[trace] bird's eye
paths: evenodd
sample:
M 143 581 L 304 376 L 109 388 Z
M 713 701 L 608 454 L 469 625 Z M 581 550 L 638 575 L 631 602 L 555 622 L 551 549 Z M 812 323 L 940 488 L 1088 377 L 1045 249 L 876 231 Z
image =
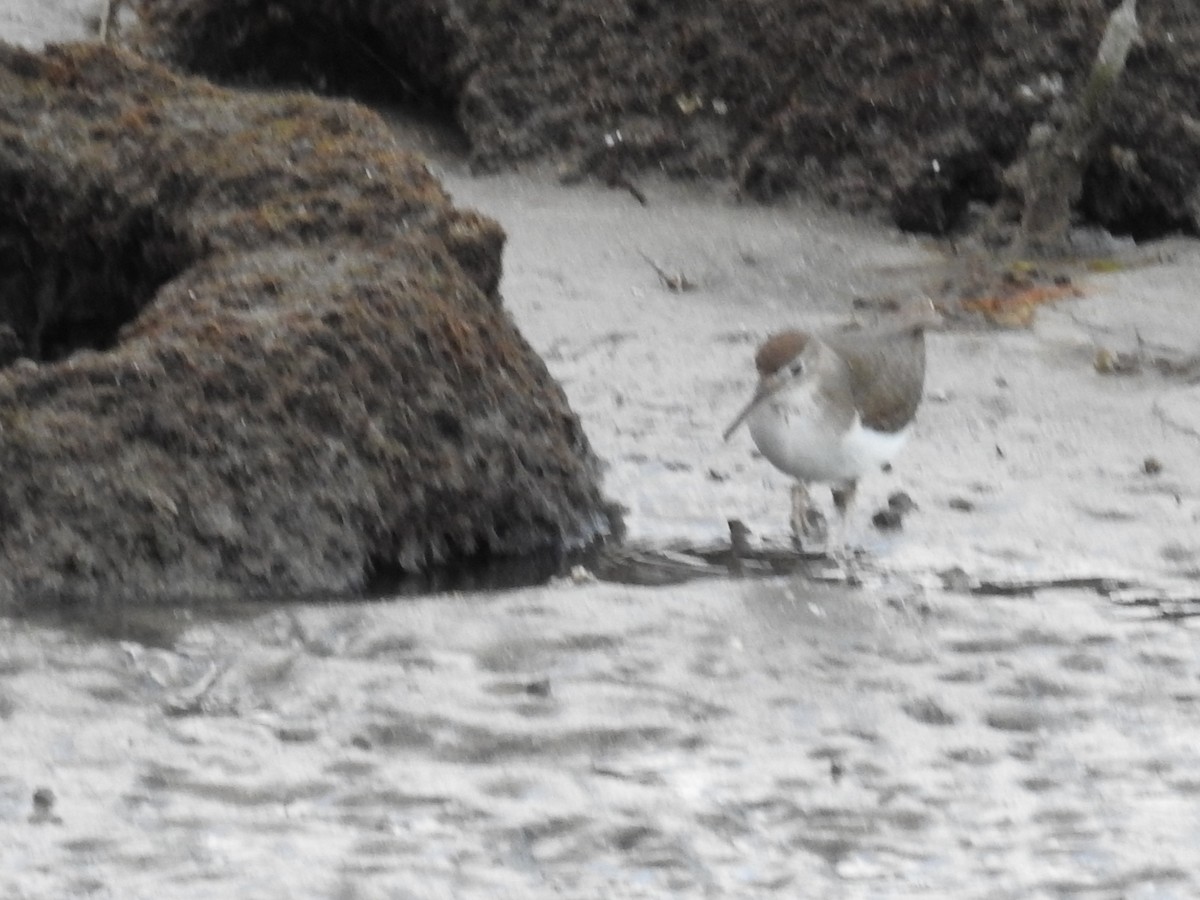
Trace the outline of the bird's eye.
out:
M 789 372 L 794 376 L 798 376 L 803 372 L 804 364 L 802 360 L 796 360 L 789 364 Z

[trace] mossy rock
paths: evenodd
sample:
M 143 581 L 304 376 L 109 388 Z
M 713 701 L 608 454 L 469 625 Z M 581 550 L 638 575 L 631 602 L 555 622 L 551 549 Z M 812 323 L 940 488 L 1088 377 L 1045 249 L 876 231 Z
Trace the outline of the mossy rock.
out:
M 1056 119 L 1056 105 L 1075 94 L 1087 76 L 1114 0 L 1025 0 L 1018 4 L 983 0 L 738 0 L 407 0 L 403 3 L 337 0 L 139 0 L 138 44 L 185 69 L 225 80 L 267 84 L 309 84 L 316 89 L 423 104 L 458 122 L 477 167 L 493 168 L 532 158 L 555 158 L 565 172 L 623 183 L 641 171 L 732 180 L 740 192 L 762 200 L 801 190 L 851 210 L 888 210 L 901 228 L 941 233 L 966 227 L 970 204 L 1010 200 L 1004 170 L 1023 157 L 1032 125 Z M 1141 3 L 1142 38 L 1132 53 L 1098 150 L 1088 166 L 1078 212 L 1106 228 L 1145 237 L 1200 228 L 1200 16 L 1191 2 Z
M 455 209 L 421 160 L 401 150 L 383 122 L 361 106 L 296 94 L 234 92 L 179 75 L 127 53 L 81 43 L 34 54 L 0 44 L 0 352 L 0 599 L 150 597 L 161 601 L 359 592 L 381 570 L 411 571 L 583 547 L 605 530 L 596 459 L 563 394 L 505 312 L 498 291 L 504 234 L 492 220 Z

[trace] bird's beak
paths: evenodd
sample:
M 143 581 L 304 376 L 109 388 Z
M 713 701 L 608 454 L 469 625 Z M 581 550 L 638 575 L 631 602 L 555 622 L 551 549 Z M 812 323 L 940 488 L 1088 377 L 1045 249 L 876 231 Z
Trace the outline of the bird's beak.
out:
M 760 381 L 753 396 L 738 414 L 724 432 L 723 440 L 728 441 L 745 420 L 758 405 L 776 390 L 774 379 Z

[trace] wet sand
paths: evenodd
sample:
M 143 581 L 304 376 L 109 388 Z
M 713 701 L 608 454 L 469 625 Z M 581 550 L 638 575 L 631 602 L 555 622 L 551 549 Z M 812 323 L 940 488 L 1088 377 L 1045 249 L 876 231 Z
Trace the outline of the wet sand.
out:
M 337 604 L 252 607 L 235 613 L 128 611 L 105 617 L 0 618 L 0 893 L 7 897 L 198 897 L 1194 897 L 1200 890 L 1200 643 L 1190 617 L 1200 599 L 1200 389 L 1185 368 L 1154 365 L 1200 352 L 1194 296 L 1200 244 L 1181 240 L 1127 251 L 1138 266 L 1079 278 L 1085 296 L 1041 312 L 1032 331 L 931 335 L 928 400 L 895 471 L 865 480 L 851 535 L 865 548 L 864 587 L 855 590 L 793 578 L 708 580 L 664 589 L 566 582 L 528 589 Z M 745 434 L 724 445 L 719 433 L 751 387 L 753 345 L 773 328 L 841 321 L 855 297 L 918 296 L 946 263 L 919 239 L 798 203 L 769 209 L 735 204 L 718 191 L 647 182 L 645 207 L 624 191 L 557 185 L 547 173 L 474 179 L 421 123 L 396 119 L 401 139 L 426 149 L 457 201 L 496 216 L 510 233 L 503 292 L 513 316 L 563 384 L 608 470 L 608 493 L 627 507 L 631 540 L 655 546 L 720 541 L 732 516 L 770 543 L 786 538 L 786 480 L 753 454 Z M 918 503 L 899 533 L 875 532 L 869 514 L 897 489 Z M 1092 366 L 1097 348 L 1140 355 L 1140 374 L 1101 376 Z M 696 287 L 670 291 L 645 257 Z M 1035 588 L 1054 579 L 1078 579 L 1078 590 Z
M 570 586 L 381 603 L 281 608 L 230 621 L 191 620 L 126 641 L 47 623 L 2 621 L 0 828 L 5 896 L 242 897 L 957 896 L 1187 897 L 1197 891 L 1200 672 L 1194 631 L 1066 592 L 988 601 L 903 588 L 846 592 L 772 579 L 670 589 Z M 29 822 L 37 788 L 54 791 L 53 822 Z
M 627 524 L 635 541 L 701 543 L 725 539 L 728 518 L 741 518 L 762 540 L 787 541 L 788 479 L 758 457 L 744 429 L 724 444 L 720 434 L 754 388 L 753 349 L 768 333 L 786 327 L 826 327 L 851 319 L 854 299 L 913 301 L 936 291 L 954 265 L 931 244 L 884 227 L 799 203 L 768 208 L 734 203 L 718 191 L 649 183 L 646 207 L 624 192 L 588 187 L 562 189 L 545 178 L 510 176 L 472 180 L 449 163 L 439 170 L 457 201 L 496 216 L 509 232 L 503 289 L 513 316 L 563 385 L 602 457 L 609 463 L 608 490 L 628 509 Z M 850 534 L 881 570 L 930 584 L 936 574 L 958 569 L 968 583 L 1104 579 L 1130 583 L 1161 596 L 1195 596 L 1200 568 L 1200 327 L 1192 285 L 1200 270 L 1200 242 L 1179 238 L 1142 246 L 1122 241 L 1102 259 L 1104 274 L 1079 265 L 1073 279 L 1082 296 L 1040 310 L 1031 330 L 932 332 L 925 398 L 910 441 L 890 473 L 863 478 Z M 881 533 L 870 527 L 871 514 L 901 489 L 918 503 L 900 533 Z M 1134 374 L 1100 374 L 1094 365 L 1099 351 L 1140 360 Z M 669 275 L 682 274 L 695 289 L 669 290 L 647 258 Z

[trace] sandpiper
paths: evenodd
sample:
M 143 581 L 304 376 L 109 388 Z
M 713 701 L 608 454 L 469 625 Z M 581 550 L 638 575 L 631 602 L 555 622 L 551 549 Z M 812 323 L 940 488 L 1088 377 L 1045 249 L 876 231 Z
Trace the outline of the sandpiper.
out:
M 918 315 L 905 315 L 895 324 L 822 333 L 789 330 L 772 335 L 758 349 L 755 358 L 759 379 L 754 395 L 725 431 L 725 441 L 745 422 L 762 455 L 777 468 L 793 477 L 791 527 L 798 545 L 828 539 L 822 516 L 809 506 L 808 483 L 829 483 L 841 525 L 845 520 L 861 476 L 890 462 L 904 445 L 922 397 L 925 372 L 925 329 L 940 320 L 930 303 Z

